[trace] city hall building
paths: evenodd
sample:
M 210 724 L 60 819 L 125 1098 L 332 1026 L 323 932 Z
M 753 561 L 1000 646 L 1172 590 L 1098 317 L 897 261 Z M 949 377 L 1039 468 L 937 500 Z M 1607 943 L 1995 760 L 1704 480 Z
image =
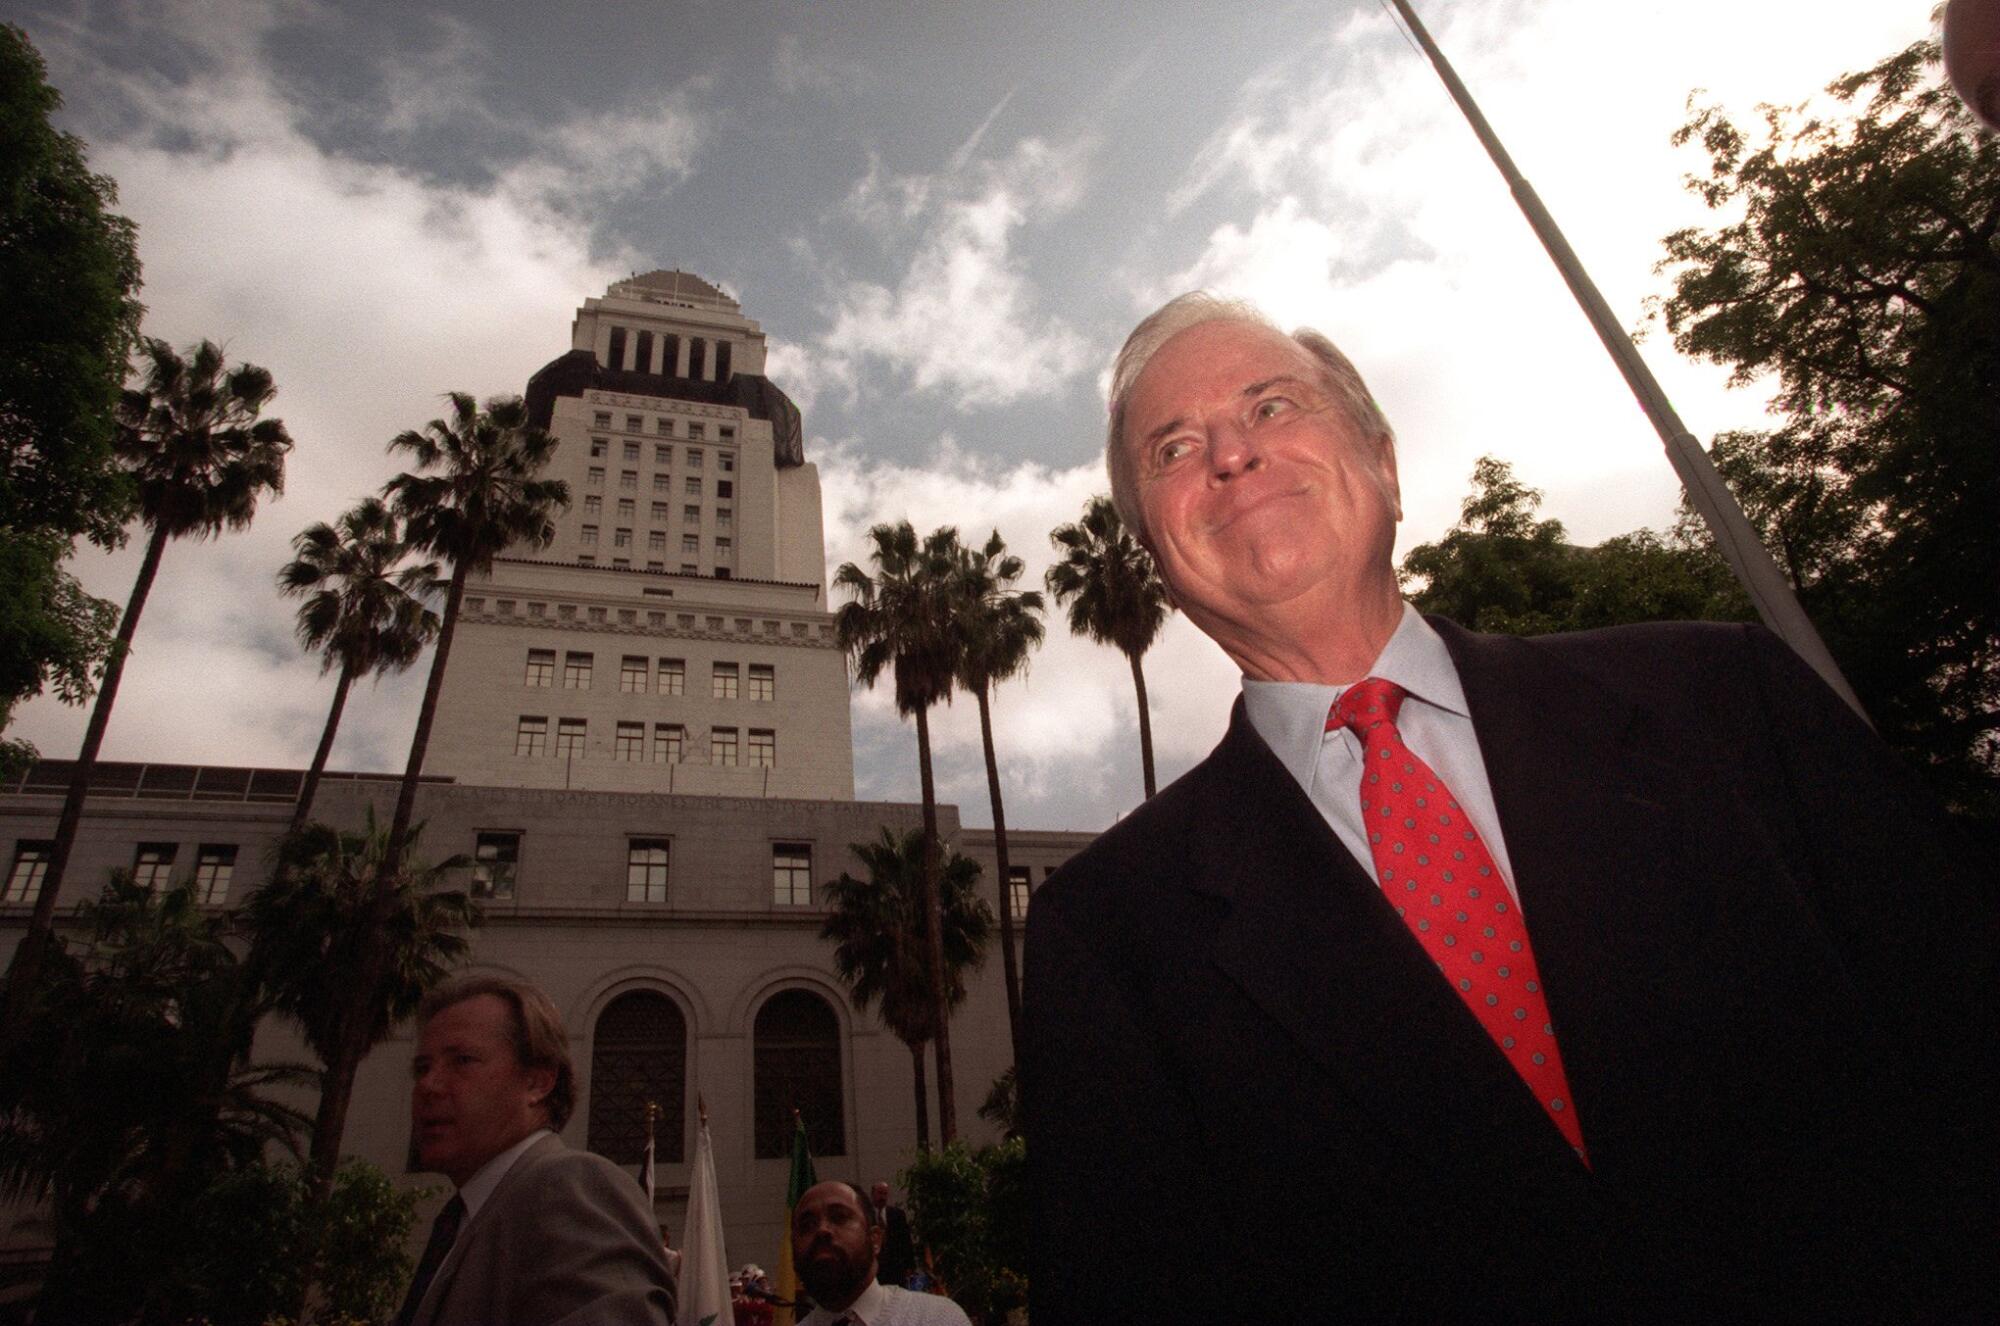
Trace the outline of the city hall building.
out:
M 835 977 L 817 885 L 859 867 L 848 846 L 920 824 L 919 805 L 854 800 L 848 675 L 828 600 L 818 473 L 805 456 L 799 410 L 765 375 L 765 335 L 731 298 L 689 273 L 658 270 L 618 283 L 577 311 L 569 350 L 530 378 L 525 395 L 534 422 L 559 439 L 550 470 L 573 495 L 550 547 L 505 558 L 467 587 L 417 801 L 417 859 L 471 858 L 461 882 L 484 909 L 466 969 L 526 977 L 547 989 L 567 1019 L 580 1094 L 565 1140 L 637 1167 L 649 1101 L 658 1106 L 659 1219 L 680 1230 L 699 1099 L 709 1112 L 732 1264 L 777 1258 L 794 1107 L 806 1118 L 821 1176 L 871 1181 L 907 1164 L 916 1144 L 911 1055 Z M 108 762 L 99 765 L 57 912 L 65 917 L 118 867 L 154 883 L 192 878 L 204 903 L 235 906 L 261 884 L 303 778 L 301 770 Z M 69 775 L 69 762 L 47 759 L 0 793 L 0 953 L 10 953 L 25 927 Z M 997 933 L 952 1031 L 960 1132 L 978 1142 L 996 1134 L 974 1111 L 1011 1059 Z M 398 1174 L 406 1166 L 411 1030 L 405 1026 L 362 1064 L 344 1148 Z M 353 831 L 393 810 L 394 776 L 333 772 L 320 785 L 313 817 Z M 1014 908 L 1090 835 L 1015 831 L 1009 837 Z M 938 808 L 946 844 L 982 863 L 982 897 L 997 899 L 991 832 L 960 828 L 956 806 Z M 48 1243 L 38 1212 L 0 1210 L 0 1246 L 27 1260 Z M 308 1058 L 288 1031 L 267 1027 L 260 1057 Z

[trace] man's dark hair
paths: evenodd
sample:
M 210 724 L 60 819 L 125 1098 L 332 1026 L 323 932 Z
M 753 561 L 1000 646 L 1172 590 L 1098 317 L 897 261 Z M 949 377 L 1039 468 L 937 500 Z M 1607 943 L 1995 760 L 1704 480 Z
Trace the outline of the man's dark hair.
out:
M 556 1080 L 543 1102 L 551 1130 L 561 1131 L 569 1119 L 575 1106 L 575 1082 L 567 1035 L 561 1016 L 547 995 L 538 987 L 528 982 L 497 976 L 470 976 L 449 981 L 426 994 L 416 1016 L 419 1030 L 442 1010 L 482 995 L 492 995 L 508 1006 L 512 1044 L 518 1061 L 524 1067 L 552 1069 Z

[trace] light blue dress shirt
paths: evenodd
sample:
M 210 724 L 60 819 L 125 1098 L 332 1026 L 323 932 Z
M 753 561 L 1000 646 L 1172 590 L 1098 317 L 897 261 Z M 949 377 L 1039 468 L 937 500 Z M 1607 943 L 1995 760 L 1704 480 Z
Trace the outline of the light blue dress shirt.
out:
M 1395 724 L 1407 745 L 1439 774 L 1484 841 L 1518 907 L 1519 902 L 1490 783 L 1458 674 L 1443 640 L 1407 601 L 1401 622 L 1366 675 L 1392 681 L 1408 692 Z M 1242 684 L 1248 721 L 1292 775 L 1370 880 L 1378 878 L 1358 803 L 1364 761 L 1362 743 L 1346 728 L 1325 731 L 1327 715 L 1346 687 L 1301 683 L 1259 681 L 1245 677 Z

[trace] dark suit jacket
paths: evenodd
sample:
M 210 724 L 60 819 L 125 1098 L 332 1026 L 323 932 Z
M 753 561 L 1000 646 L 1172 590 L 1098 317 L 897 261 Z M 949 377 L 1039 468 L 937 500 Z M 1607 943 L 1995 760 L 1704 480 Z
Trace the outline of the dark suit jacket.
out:
M 1032 1315 L 1038 1326 L 1125 1318 L 1137 1298 L 1176 1320 L 1247 1321 L 1311 1306 L 1337 1320 L 1805 1319 L 1858 1311 L 1908 1319 L 1990 1297 L 1996 1231 L 1990 1097 L 1994 986 L 1989 898 L 1943 846 L 1935 816 L 1872 737 L 1777 639 L 1755 627 L 1648 626 L 1532 640 L 1476 635 L 1435 621 L 1463 680 L 1593 1168 L 1584 1168 L 1240 709 L 1215 753 L 1074 859 L 1035 896 L 1027 931 L 1023 1083 L 1033 1189 Z
M 916 1252 L 911 1228 L 905 1209 L 893 1204 L 886 1207 L 883 1214 L 884 1242 L 879 1256 L 878 1279 L 881 1283 L 902 1287 L 916 1264 Z
M 569 1150 L 558 1137 L 548 1136 L 526 1150 L 462 1231 L 414 1316 L 415 1326 L 580 1326 L 604 1322 L 617 1326 L 672 1326 L 676 1299 L 657 1228 L 632 1175 L 595 1153 Z

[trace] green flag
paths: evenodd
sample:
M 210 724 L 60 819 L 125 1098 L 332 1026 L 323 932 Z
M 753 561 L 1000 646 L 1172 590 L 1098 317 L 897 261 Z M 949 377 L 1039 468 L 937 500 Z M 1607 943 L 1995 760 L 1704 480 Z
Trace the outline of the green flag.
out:
M 783 1226 L 782 1246 L 778 1260 L 777 1294 L 787 1301 L 797 1297 L 798 1283 L 792 1257 L 791 1228 L 793 1214 L 800 1199 L 817 1181 L 814 1163 L 809 1148 L 806 1130 L 801 1114 L 794 1110 L 795 1126 L 790 1174 Z M 773 1326 L 791 1326 L 796 1317 L 792 1309 L 780 1308 L 774 1313 Z

